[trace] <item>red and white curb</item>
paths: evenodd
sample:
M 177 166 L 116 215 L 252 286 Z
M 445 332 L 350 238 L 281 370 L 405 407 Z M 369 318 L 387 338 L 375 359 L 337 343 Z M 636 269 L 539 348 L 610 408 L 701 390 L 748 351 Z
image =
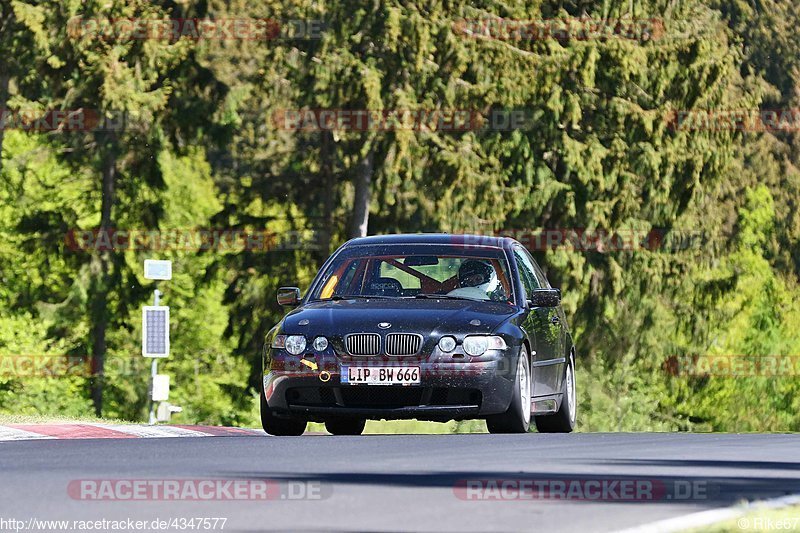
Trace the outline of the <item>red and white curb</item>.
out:
M 20 424 L 0 425 L 0 441 L 41 440 L 72 439 L 112 439 L 145 438 L 198 437 L 217 437 L 265 435 L 263 431 L 254 429 L 208 426 L 195 426 L 173 425 L 156 426 L 125 424 L 71 423 L 63 424 Z

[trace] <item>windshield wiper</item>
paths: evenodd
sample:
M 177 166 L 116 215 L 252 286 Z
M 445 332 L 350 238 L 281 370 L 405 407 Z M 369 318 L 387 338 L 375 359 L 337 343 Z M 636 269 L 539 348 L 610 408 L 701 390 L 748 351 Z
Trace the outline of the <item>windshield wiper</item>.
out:
M 395 299 L 395 297 L 385 296 L 378 296 L 356 295 L 334 295 L 327 300 L 332 300 L 336 301 L 352 299 Z M 323 301 L 325 300 L 321 299 Z
M 460 296 L 442 294 L 424 293 L 419 293 L 413 296 L 414 298 L 427 299 L 452 299 L 459 300 L 482 301 L 478 299 Z

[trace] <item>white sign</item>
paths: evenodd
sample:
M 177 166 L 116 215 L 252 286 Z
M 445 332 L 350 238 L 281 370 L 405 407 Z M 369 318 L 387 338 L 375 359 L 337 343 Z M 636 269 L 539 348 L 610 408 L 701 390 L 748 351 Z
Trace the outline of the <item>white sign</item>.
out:
M 163 402 L 169 400 L 170 379 L 168 375 L 158 374 L 153 377 L 152 390 L 152 400 L 155 402 Z
M 144 306 L 142 309 L 142 353 L 144 357 L 159 358 L 168 357 L 169 353 L 169 306 Z
M 170 280 L 172 276 L 172 263 L 168 260 L 156 260 L 146 259 L 144 262 L 144 275 L 146 279 L 157 280 Z

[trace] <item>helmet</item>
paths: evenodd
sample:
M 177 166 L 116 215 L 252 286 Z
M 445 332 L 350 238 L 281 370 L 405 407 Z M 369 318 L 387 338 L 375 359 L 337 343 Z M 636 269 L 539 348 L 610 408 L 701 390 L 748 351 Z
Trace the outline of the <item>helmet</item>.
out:
M 458 272 L 459 286 L 463 288 L 470 287 L 475 287 L 487 292 L 491 292 L 495 289 L 498 282 L 496 272 L 490 263 L 478 260 L 466 260 L 460 267 Z

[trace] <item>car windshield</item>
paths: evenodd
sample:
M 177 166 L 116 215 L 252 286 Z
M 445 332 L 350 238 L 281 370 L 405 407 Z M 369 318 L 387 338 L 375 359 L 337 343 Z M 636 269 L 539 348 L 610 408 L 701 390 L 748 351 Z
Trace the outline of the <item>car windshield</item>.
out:
M 314 286 L 310 299 L 317 300 L 372 297 L 379 298 L 442 298 L 505 302 L 511 301 L 513 292 L 505 256 L 501 249 L 485 248 L 469 250 L 456 246 L 383 246 L 379 247 L 353 247 L 342 252 L 330 263 Z

